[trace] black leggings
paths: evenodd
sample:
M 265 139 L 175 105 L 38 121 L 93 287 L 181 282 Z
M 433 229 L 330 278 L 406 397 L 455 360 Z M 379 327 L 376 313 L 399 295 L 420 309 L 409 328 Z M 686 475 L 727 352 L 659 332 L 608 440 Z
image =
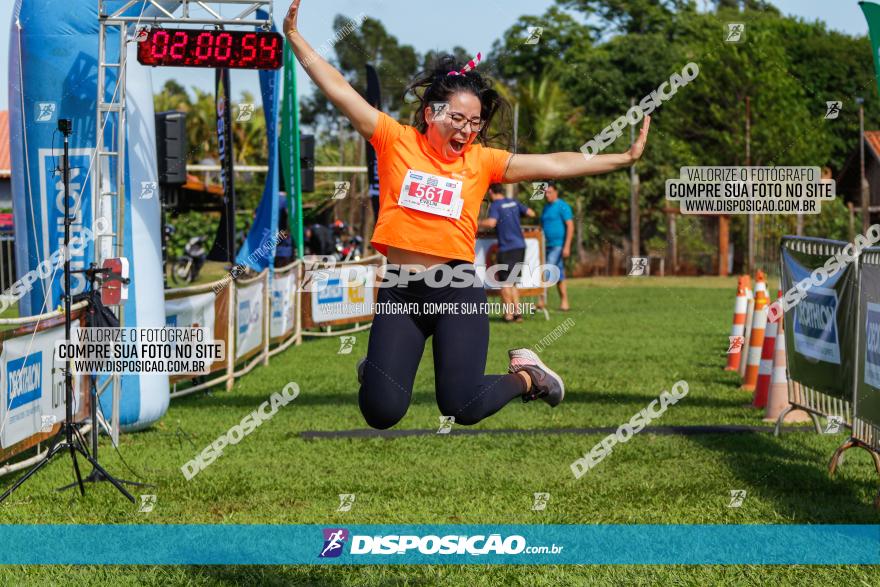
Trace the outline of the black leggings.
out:
M 436 400 L 443 416 L 454 416 L 456 424 L 473 425 L 492 414 L 525 392 L 525 382 L 518 374 L 484 375 L 489 339 L 489 321 L 484 306 L 487 299 L 484 287 L 431 287 L 425 280 L 425 275 L 438 270 L 434 268 L 416 276 L 417 280 L 410 280 L 406 287 L 380 287 L 377 301 L 379 307 L 371 329 L 362 385 L 359 392 L 359 405 L 365 419 L 372 428 L 387 429 L 401 420 L 409 407 L 414 381 L 427 338 L 433 335 Z M 457 309 L 431 313 L 428 304 L 458 304 Z M 467 272 L 473 276 L 473 266 L 462 261 L 449 261 L 448 266 L 469 265 Z M 406 307 L 408 313 L 394 313 Z

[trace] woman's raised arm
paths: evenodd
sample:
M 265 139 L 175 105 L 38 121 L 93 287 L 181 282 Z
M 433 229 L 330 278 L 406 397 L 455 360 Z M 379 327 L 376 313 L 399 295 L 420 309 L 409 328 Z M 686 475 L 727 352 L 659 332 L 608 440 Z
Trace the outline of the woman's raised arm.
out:
M 601 154 L 586 158 L 583 153 L 569 152 L 562 152 L 543 154 L 517 154 L 512 156 L 503 179 L 505 183 L 547 179 L 564 179 L 583 176 L 603 174 L 633 165 L 641 156 L 644 150 L 650 125 L 650 116 L 646 116 L 639 135 L 628 152 L 616 154 Z
M 293 0 L 283 23 L 284 34 L 291 46 L 295 55 L 310 77 L 331 102 L 349 119 L 358 133 L 368 140 L 372 137 L 378 123 L 379 111 L 371 106 L 348 82 L 339 72 L 314 50 L 298 31 L 297 26 L 298 12 L 301 0 Z

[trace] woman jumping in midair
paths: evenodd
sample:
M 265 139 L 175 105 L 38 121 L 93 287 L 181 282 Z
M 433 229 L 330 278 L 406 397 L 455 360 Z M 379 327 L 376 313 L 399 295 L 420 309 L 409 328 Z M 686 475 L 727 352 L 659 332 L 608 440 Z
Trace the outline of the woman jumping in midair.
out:
M 377 154 L 380 185 L 380 214 L 370 243 L 388 259 L 390 272 L 414 265 L 428 268 L 410 278 L 407 286 L 381 287 L 377 304 L 407 304 L 407 308 L 424 308 L 431 304 L 458 304 L 457 308 L 478 307 L 487 301 L 484 287 L 437 286 L 439 274 L 454 270 L 473 276 L 477 222 L 481 202 L 490 184 L 596 175 L 628 167 L 640 158 L 646 143 L 650 119 L 647 115 L 638 138 L 627 153 L 586 157 L 577 151 L 542 154 L 515 154 L 484 146 L 494 114 L 508 106 L 472 63 L 463 67 L 448 56 L 440 59 L 434 69 L 422 74 L 407 88 L 421 99 L 414 127 L 402 125 L 370 105 L 337 70 L 315 52 L 296 28 L 300 0 L 293 0 L 282 27 L 294 53 L 316 85 L 375 149 Z M 433 336 L 436 399 L 441 412 L 463 425 L 475 424 L 518 397 L 527 400 L 540 399 L 555 407 L 564 397 L 564 382 L 529 349 L 511 349 L 509 375 L 485 375 L 490 325 L 486 313 L 431 313 L 415 311 L 408 314 L 378 313 L 373 321 L 366 358 L 358 364 L 359 404 L 368 425 L 385 430 L 401 420 L 409 407 L 414 381 L 427 338 Z M 443 185 L 443 198 L 430 188 Z M 437 103 L 445 104 L 437 116 Z

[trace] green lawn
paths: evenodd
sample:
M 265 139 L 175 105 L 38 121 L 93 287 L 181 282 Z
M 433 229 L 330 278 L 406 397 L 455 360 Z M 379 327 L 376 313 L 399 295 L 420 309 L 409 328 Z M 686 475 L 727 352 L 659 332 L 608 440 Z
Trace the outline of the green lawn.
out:
M 219 391 L 173 401 L 166 417 L 148 431 L 123 435 L 120 450 L 132 473 L 104 440 L 101 461 L 121 477 L 139 476 L 157 485 L 155 511 L 141 514 L 106 485 L 90 490 L 84 498 L 52 491 L 72 478 L 68 459 L 59 459 L 0 506 L 3 523 L 218 523 L 329 524 L 406 523 L 473 524 L 512 523 L 541 524 L 701 524 L 878 523 L 880 517 L 870 504 L 880 484 L 867 455 L 851 450 L 834 480 L 825 472 L 828 458 L 845 436 L 791 432 L 778 439 L 766 434 L 677 436 L 638 434 L 577 481 L 568 466 L 601 439 L 601 435 L 553 434 L 432 435 L 391 439 L 302 439 L 302 431 L 365 429 L 357 404 L 355 363 L 365 350 L 369 333 L 361 332 L 352 355 L 339 355 L 337 338 L 311 340 L 272 359 L 269 368 L 260 368 L 239 381 L 231 394 Z M 569 317 L 575 327 L 541 352 L 544 360 L 567 380 L 566 400 L 559 408 L 514 402 L 475 429 L 548 429 L 621 425 L 680 378 L 688 381 L 690 392 L 654 425 L 739 424 L 761 425 L 762 413 L 745 406 L 752 396 L 739 390 L 737 376 L 723 371 L 736 280 L 715 278 L 601 278 L 571 282 L 572 313 L 553 312 L 549 322 L 538 314 L 519 326 L 493 321 L 488 371 L 505 372 L 508 347 L 533 345 Z M 365 567 L 75 567 L 7 568 L 0 572 L 0 585 L 61 583 L 148 585 L 387 585 L 743 584 L 879 584 L 880 571 L 872 567 L 599 566 L 593 567 Z M 291 380 L 299 383 L 302 395 L 193 479 L 185 481 L 180 466 Z M 397 429 L 437 429 L 440 415 L 434 399 L 432 361 L 424 360 L 418 373 L 412 407 Z M 531 511 L 533 492 L 552 494 L 546 511 Z M 748 491 L 742 508 L 727 508 L 731 488 Z M 357 494 L 351 512 L 337 512 L 339 493 Z

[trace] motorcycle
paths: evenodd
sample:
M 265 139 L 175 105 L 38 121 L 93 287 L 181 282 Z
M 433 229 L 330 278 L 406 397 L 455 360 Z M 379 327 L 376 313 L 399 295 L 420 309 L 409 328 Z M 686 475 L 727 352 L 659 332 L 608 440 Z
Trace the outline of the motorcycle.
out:
M 189 239 L 184 247 L 184 255 L 176 259 L 170 269 L 171 277 L 172 281 L 178 285 L 186 285 L 191 283 L 196 280 L 202 267 L 205 263 L 208 252 L 205 246 L 208 237 L 201 236 L 197 236 Z
M 363 238 L 359 236 L 355 236 L 349 238 L 344 244 L 341 239 L 337 237 L 336 242 L 336 256 L 339 261 L 359 261 L 363 254 Z

